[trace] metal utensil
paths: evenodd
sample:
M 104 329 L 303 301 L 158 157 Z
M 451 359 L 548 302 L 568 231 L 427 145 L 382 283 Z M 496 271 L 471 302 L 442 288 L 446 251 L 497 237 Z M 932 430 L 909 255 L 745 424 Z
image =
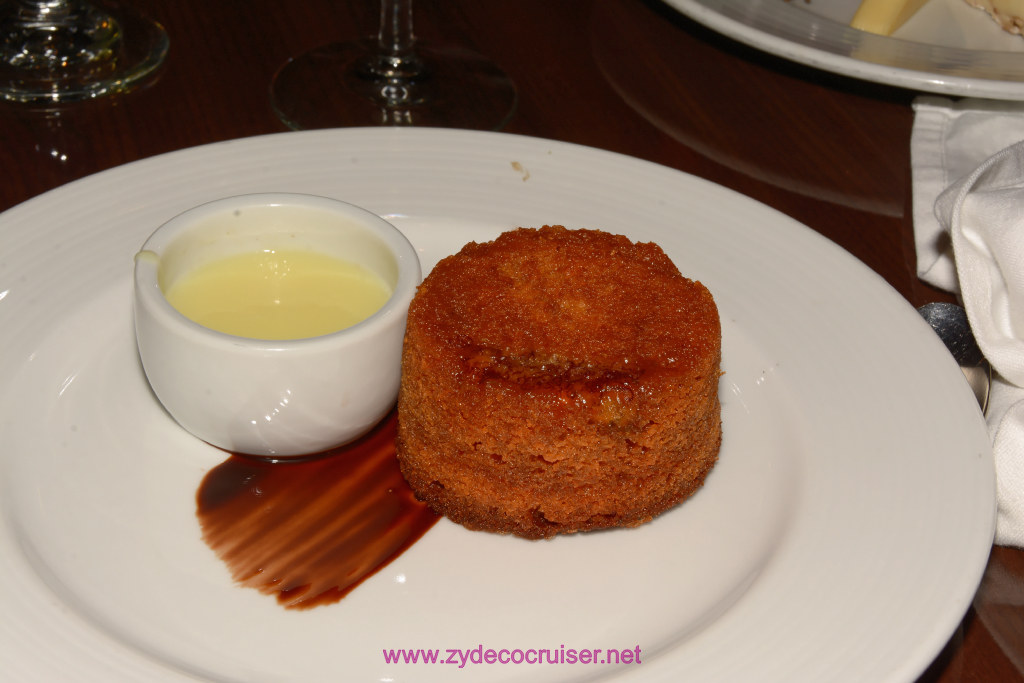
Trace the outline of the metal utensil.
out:
M 977 343 L 969 324 L 966 312 L 960 305 L 938 302 L 924 305 L 917 310 L 930 325 L 956 360 L 973 391 L 983 412 L 987 409 L 991 380 L 991 369 Z

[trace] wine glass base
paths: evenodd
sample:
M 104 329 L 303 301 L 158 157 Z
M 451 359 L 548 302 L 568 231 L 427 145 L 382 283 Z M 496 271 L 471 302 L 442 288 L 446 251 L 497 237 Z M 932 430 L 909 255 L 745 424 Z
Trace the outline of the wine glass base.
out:
M 0 100 L 27 104 L 50 105 L 80 101 L 128 91 L 138 87 L 154 74 L 166 57 L 169 41 L 165 30 L 160 24 L 126 7 L 105 4 L 100 8 L 89 8 L 89 21 L 96 27 L 96 31 L 61 25 L 39 29 L 17 25 L 11 28 L 13 22 L 1 24 L 3 43 L 0 47 Z
M 483 56 L 463 48 L 416 43 L 415 53 L 425 66 L 422 73 L 408 80 L 375 78 L 368 73 L 365 64 L 376 51 L 375 41 L 367 40 L 325 45 L 286 62 L 275 76 L 271 86 L 271 104 L 281 120 L 293 130 L 357 126 L 415 126 L 499 130 L 510 120 L 517 103 L 516 88 L 508 76 Z

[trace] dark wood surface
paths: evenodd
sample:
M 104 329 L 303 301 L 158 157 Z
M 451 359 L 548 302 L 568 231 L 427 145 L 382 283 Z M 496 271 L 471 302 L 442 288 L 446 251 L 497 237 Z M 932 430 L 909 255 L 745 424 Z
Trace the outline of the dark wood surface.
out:
M 841 245 L 883 277 L 914 305 L 950 297 L 922 283 L 916 276 L 910 203 L 910 143 L 913 92 L 834 76 L 765 55 L 710 32 L 655 0 L 417 0 L 416 23 L 420 37 L 470 46 L 496 60 L 517 83 L 521 100 L 506 132 L 557 139 L 620 152 L 692 173 L 744 193 L 797 219 Z M 164 24 L 171 38 L 170 56 L 155 82 L 139 91 L 47 112 L 0 104 L 0 211 L 74 179 L 140 158 L 215 141 L 285 131 L 269 105 L 268 86 L 282 62 L 320 44 L 374 33 L 377 20 L 375 3 L 350 0 L 218 0 L 139 0 L 133 4 Z M 947 646 L 920 681 L 1024 681 L 1024 551 L 995 547 L 978 598 Z

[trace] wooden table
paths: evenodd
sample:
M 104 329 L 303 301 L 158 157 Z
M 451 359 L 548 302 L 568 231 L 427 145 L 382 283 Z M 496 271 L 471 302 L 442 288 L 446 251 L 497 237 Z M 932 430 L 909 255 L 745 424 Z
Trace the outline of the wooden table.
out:
M 922 283 L 916 276 L 910 203 L 909 147 L 914 93 L 842 78 L 776 59 L 709 32 L 655 0 L 519 0 L 515 3 L 468 0 L 417 0 L 417 32 L 421 37 L 472 46 L 501 64 L 518 85 L 521 102 L 506 131 L 572 142 L 620 152 L 686 171 L 736 190 L 788 214 L 837 242 L 881 275 L 915 306 L 951 297 Z M 171 52 L 157 80 L 143 90 L 43 113 L 12 105 L 0 105 L 0 211 L 74 179 L 133 160 L 204 143 L 286 130 L 268 105 L 268 85 L 283 61 L 323 43 L 374 33 L 377 19 L 374 3 L 349 0 L 220 0 L 216 2 L 139 0 L 133 4 L 164 24 L 171 38 Z M 1024 681 L 1024 551 L 995 547 L 976 604 L 921 681 Z

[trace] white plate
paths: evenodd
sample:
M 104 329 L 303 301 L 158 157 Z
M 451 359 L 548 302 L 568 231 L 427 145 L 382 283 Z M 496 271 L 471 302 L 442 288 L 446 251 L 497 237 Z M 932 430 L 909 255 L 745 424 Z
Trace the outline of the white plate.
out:
M 759 49 L 796 62 L 856 78 L 933 93 L 1011 100 L 1024 100 L 1024 38 L 1006 33 L 982 11 L 969 7 L 963 0 L 932 0 L 892 36 L 884 37 L 849 28 L 849 24 L 861 0 L 664 0 L 684 14 L 718 32 Z
M 116 168 L 47 193 L 0 215 L 0 498 L 3 523 L 0 527 L 0 677 L 10 680 L 117 680 L 342 681 L 626 680 L 805 681 L 910 681 L 933 659 L 965 613 L 985 565 L 994 527 L 993 464 L 980 414 L 954 362 L 914 310 L 867 268 L 818 234 L 748 198 L 674 170 L 596 150 L 519 136 L 437 130 L 353 129 L 275 135 L 194 148 Z M 704 281 L 718 301 L 724 325 L 723 444 L 720 462 L 696 497 L 643 528 L 533 542 L 467 531 L 443 520 L 406 553 L 337 604 L 303 612 L 283 610 L 273 598 L 236 585 L 200 537 L 193 499 L 202 476 L 225 456 L 182 432 L 152 399 L 135 355 L 129 304 L 132 255 L 163 220 L 200 202 L 237 193 L 272 190 L 317 193 L 355 202 L 394 220 L 419 250 L 425 269 L 469 240 L 486 240 L 509 228 L 553 223 L 602 229 L 660 243 L 685 274 Z M 384 664 L 385 648 L 473 649 L 641 649 L 641 664 L 480 664 L 456 665 Z

